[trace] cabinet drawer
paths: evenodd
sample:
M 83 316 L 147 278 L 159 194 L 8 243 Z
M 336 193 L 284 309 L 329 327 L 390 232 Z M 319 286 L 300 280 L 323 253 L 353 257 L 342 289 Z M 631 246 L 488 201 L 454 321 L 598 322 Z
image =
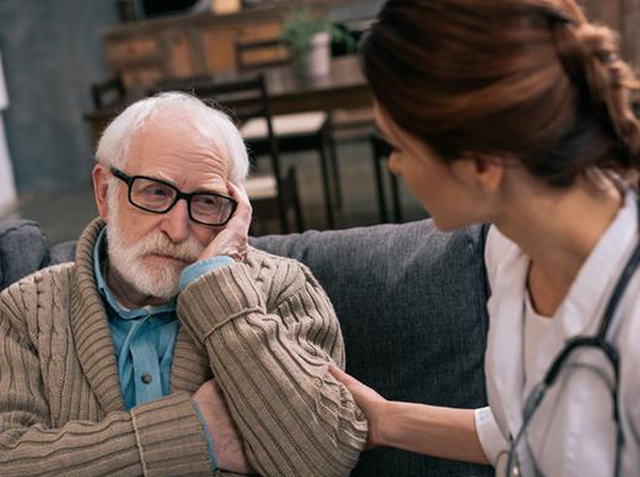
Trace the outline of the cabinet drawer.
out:
M 238 33 L 239 40 L 243 41 L 260 40 L 267 40 L 279 38 L 282 30 L 282 25 L 278 22 L 272 22 L 268 23 L 257 23 L 252 25 L 248 25 L 240 27 Z
M 107 49 L 108 58 L 110 63 L 116 63 L 120 64 L 145 58 L 159 55 L 161 50 L 159 43 L 156 39 L 150 38 L 138 38 L 132 39 L 114 41 L 108 42 Z

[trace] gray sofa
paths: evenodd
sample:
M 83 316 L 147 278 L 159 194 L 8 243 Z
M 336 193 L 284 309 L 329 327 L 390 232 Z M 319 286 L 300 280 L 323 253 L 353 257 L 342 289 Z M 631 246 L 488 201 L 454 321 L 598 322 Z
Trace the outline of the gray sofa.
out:
M 251 239 L 254 246 L 275 254 L 293 257 L 307 264 L 325 288 L 334 305 L 343 328 L 347 355 L 347 371 L 373 387 L 388 398 L 456 407 L 477 407 L 486 404 L 483 368 L 484 349 L 488 323 L 485 305 L 487 294 L 483 254 L 483 232 L 478 226 L 448 235 L 436 231 L 430 220 L 401 225 L 386 225 L 340 231 L 318 232 Z M 0 223 L 0 289 L 42 267 L 73 259 L 74 242 L 51 246 L 36 223 L 28 221 Z M 378 449 L 364 453 L 352 475 L 356 477 L 479 476 L 493 475 L 491 468 L 431 458 L 392 449 Z

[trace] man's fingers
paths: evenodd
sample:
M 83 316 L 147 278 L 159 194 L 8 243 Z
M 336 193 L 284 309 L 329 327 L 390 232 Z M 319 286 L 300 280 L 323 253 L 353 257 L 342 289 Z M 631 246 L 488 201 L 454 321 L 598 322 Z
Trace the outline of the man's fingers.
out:
M 229 226 L 234 227 L 234 225 L 241 225 L 242 231 L 246 228 L 247 234 L 250 225 L 252 214 L 252 208 L 246 192 L 243 188 L 237 186 L 230 181 L 227 181 L 227 187 L 231 196 L 238 202 L 238 206 L 230 222 Z
M 249 202 L 249 199 L 245 189 L 238 186 L 231 181 L 227 180 L 227 186 L 229 191 L 233 198 L 240 201 Z

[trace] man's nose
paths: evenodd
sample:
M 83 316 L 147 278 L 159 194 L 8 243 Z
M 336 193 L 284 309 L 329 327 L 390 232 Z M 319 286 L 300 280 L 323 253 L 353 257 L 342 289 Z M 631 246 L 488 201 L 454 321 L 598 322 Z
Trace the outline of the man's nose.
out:
M 188 211 L 188 205 L 186 200 L 181 199 L 164 215 L 160 225 L 161 230 L 175 243 L 180 243 L 185 241 L 189 235 L 189 229 L 190 219 Z

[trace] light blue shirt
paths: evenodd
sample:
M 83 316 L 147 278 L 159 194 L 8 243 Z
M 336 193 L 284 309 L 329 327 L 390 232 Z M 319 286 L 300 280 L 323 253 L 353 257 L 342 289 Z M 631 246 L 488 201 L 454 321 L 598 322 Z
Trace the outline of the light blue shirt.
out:
M 170 377 L 175 345 L 180 325 L 176 312 L 176 300 L 160 306 L 149 306 L 138 309 L 131 310 L 121 305 L 110 291 L 102 270 L 101 259 L 106 252 L 106 228 L 99 234 L 94 250 L 94 266 L 97 288 L 108 304 L 108 321 L 114 345 L 121 389 L 127 411 L 138 405 L 169 395 L 170 388 Z M 180 278 L 179 285 L 181 292 L 190 283 L 213 269 L 233 263 L 233 259 L 225 255 L 197 262 L 184 269 Z M 217 460 L 210 434 L 206 432 L 207 441 L 213 469 L 217 469 Z M 196 406 L 202 424 L 206 428 L 206 423 Z

